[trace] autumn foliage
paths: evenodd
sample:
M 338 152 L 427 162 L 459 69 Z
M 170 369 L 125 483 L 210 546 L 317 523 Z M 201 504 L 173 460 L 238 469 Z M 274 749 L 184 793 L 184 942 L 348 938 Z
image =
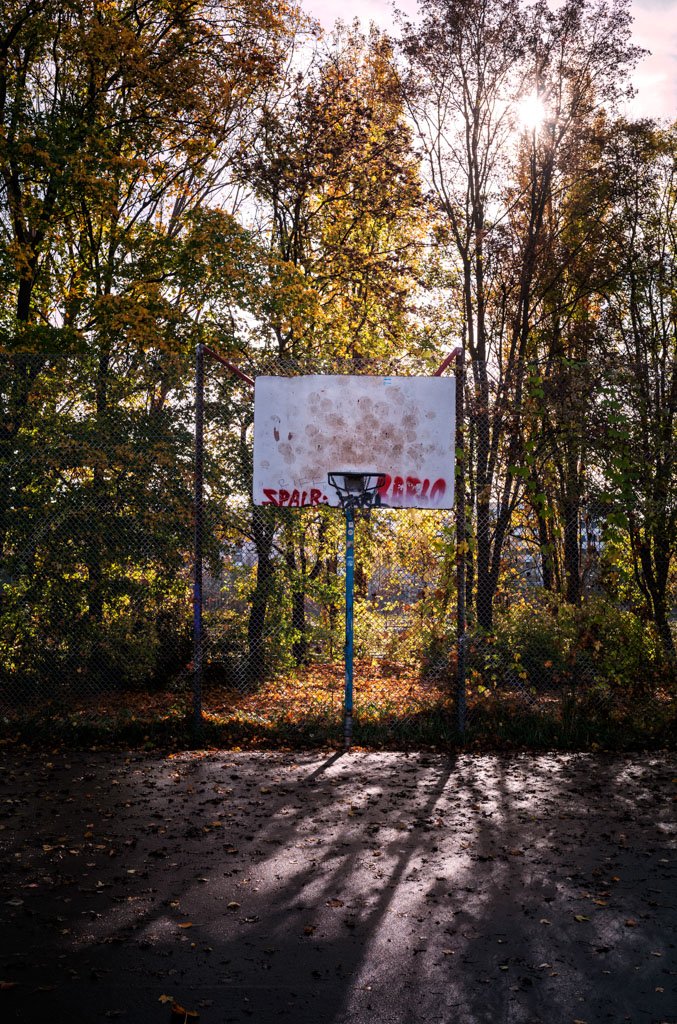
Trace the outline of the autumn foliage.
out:
M 676 337 L 674 128 L 620 116 L 637 58 L 626 5 L 570 0 L 557 7 L 510 0 L 420 0 L 419 18 L 388 33 L 342 25 L 326 36 L 296 3 L 132 0 L 11 3 L 0 0 L 0 699 L 12 724 L 44 702 L 69 709 L 74 721 L 181 722 L 190 682 L 195 347 L 205 342 L 249 373 L 432 373 L 455 345 L 464 354 L 457 470 L 464 517 L 416 512 L 375 516 L 358 524 L 357 603 L 358 711 L 365 737 L 452 735 L 456 727 L 459 663 L 466 674 L 469 722 L 486 722 L 486 735 L 502 734 L 502 718 L 544 712 L 547 721 L 612 723 L 635 712 L 642 736 L 662 728 L 674 700 Z M 325 510 L 299 512 L 251 506 L 253 404 L 247 384 L 215 362 L 207 365 L 205 491 L 205 706 L 208 722 L 249 736 L 330 735 L 341 706 L 343 545 L 341 517 Z M 543 114 L 534 125 L 521 120 L 526 100 Z

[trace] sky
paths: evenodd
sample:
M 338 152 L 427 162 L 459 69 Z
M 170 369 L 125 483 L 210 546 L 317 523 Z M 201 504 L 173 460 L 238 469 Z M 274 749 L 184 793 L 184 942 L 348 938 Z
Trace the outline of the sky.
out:
M 629 116 L 666 118 L 674 121 L 677 117 L 677 0 L 633 0 L 631 8 L 634 19 L 633 42 L 652 52 L 637 65 L 634 80 L 636 95 L 626 112 Z M 303 0 L 304 8 L 319 20 L 325 28 L 331 28 L 337 17 L 347 22 L 358 16 L 366 26 L 371 19 L 386 29 L 393 26 L 392 5 L 389 0 Z M 409 13 L 416 11 L 416 0 L 398 0 L 397 6 Z

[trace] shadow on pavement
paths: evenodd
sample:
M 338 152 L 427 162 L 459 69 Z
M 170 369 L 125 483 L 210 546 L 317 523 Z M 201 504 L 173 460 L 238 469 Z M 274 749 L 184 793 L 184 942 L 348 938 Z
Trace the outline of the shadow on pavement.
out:
M 13 755 L 2 754 L 2 858 L 6 896 L 3 905 L 1 1003 L 16 1021 L 169 1021 L 166 994 L 199 1013 L 202 1023 L 293 1020 L 302 1024 L 357 1024 L 362 1021 L 551 1024 L 676 1021 L 675 769 L 664 758 L 590 755 L 441 756 L 353 753 L 346 755 L 219 753 L 162 758 L 149 755 Z

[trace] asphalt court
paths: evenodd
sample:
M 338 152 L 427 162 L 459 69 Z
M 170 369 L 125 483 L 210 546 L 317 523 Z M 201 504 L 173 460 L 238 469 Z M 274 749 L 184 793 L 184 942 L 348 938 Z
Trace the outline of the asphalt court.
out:
M 120 1021 L 168 1024 L 173 999 L 203 1023 L 295 1021 L 301 1024 L 388 1022 L 558 1024 L 624 1022 L 677 1024 L 677 765 L 670 754 L 437 755 L 386 753 L 280 753 L 213 751 L 164 756 L 155 753 L 55 752 L 42 754 L 5 750 L 0 757 L 0 850 L 3 885 L 0 963 L 0 1004 L 3 1020 L 68 1022 Z

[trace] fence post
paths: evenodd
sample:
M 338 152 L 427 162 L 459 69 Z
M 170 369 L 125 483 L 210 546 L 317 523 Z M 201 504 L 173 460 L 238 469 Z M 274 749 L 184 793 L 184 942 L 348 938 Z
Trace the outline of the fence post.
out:
M 203 488 L 204 466 L 204 347 L 200 342 L 196 348 L 195 381 L 195 454 L 194 477 L 194 576 L 193 599 L 193 722 L 196 739 L 200 736 L 202 728 L 203 627 L 202 623 L 203 587 Z
M 456 397 L 455 401 L 457 465 L 456 491 L 457 579 L 457 723 L 460 738 L 464 739 L 466 723 L 466 622 L 465 585 L 466 555 L 465 482 L 465 460 L 463 427 L 464 415 L 464 349 L 459 349 L 456 354 Z

